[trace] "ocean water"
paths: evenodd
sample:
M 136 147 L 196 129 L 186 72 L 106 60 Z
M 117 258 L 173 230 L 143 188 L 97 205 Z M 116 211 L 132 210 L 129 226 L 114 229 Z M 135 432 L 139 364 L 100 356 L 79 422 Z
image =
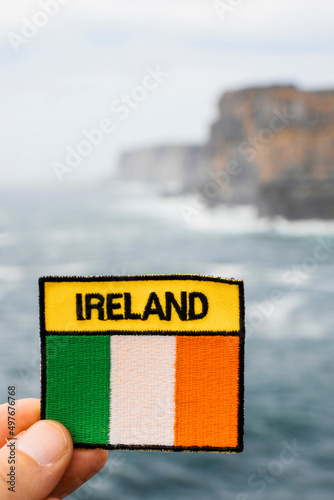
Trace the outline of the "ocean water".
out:
M 251 207 L 208 209 L 201 207 L 189 196 L 182 198 L 162 198 L 158 194 L 138 186 L 127 186 L 110 182 L 100 186 L 72 189 L 61 185 L 55 189 L 2 190 L 0 213 L 1 401 L 5 401 L 7 385 L 16 385 L 18 397 L 39 397 L 38 277 L 44 275 L 73 275 L 179 273 L 205 274 L 244 279 L 246 297 L 245 450 L 242 454 L 135 452 L 110 452 L 107 467 L 69 498 L 74 499 L 162 500 L 167 499 L 217 500 L 280 499 L 326 500 L 334 497 L 334 405 L 333 401 L 334 363 L 334 222 L 309 221 L 292 223 L 282 220 L 259 220 Z M 191 217 L 185 217 L 190 207 Z

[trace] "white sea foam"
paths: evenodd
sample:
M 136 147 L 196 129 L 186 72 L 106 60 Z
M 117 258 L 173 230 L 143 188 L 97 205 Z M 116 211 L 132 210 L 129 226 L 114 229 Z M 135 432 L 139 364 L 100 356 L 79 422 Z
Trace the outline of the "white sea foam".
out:
M 319 338 L 327 336 L 327 330 L 323 322 L 316 319 L 313 314 L 308 315 L 305 306 L 305 301 L 303 295 L 298 292 L 285 294 L 280 301 L 274 304 L 268 300 L 261 302 L 251 302 L 247 304 L 246 311 L 246 337 L 250 338 L 254 337 L 270 339 L 281 338 Z
M 233 207 L 221 206 L 210 210 L 206 209 L 191 218 L 189 224 L 194 230 L 211 231 L 216 231 L 224 233 L 237 234 L 274 233 L 295 237 L 313 235 L 334 234 L 334 221 L 311 220 L 299 221 L 289 221 L 281 217 L 269 218 L 259 218 L 255 207 L 251 206 L 237 206 Z
M 282 217 L 259 217 L 256 207 L 252 205 L 243 205 L 235 206 L 219 205 L 209 209 L 201 200 L 192 194 L 185 194 L 177 196 L 162 196 L 157 186 L 140 183 L 129 183 L 114 180 L 109 190 L 109 198 L 113 203 L 107 203 L 106 210 L 112 212 L 116 209 L 121 213 L 131 215 L 135 218 L 147 216 L 153 219 L 165 220 L 181 226 L 190 231 L 213 232 L 230 235 L 249 234 L 262 234 L 271 233 L 284 236 L 299 237 L 314 235 L 334 235 L 334 220 L 327 221 L 314 219 L 310 220 L 294 221 L 287 220 Z
M 314 219 L 310 220 L 294 221 L 287 220 L 282 217 L 259 217 L 255 206 L 250 205 L 236 206 L 232 206 L 220 205 L 213 208 L 201 207 L 194 203 L 193 197 L 189 195 L 179 196 L 180 197 L 157 198 L 145 199 L 145 210 L 150 214 L 152 209 L 155 216 L 169 217 L 173 216 L 174 219 L 188 228 L 197 231 L 219 232 L 225 234 L 245 234 L 268 233 L 275 233 L 294 237 L 314 235 L 323 235 L 334 234 L 334 220 L 327 221 Z

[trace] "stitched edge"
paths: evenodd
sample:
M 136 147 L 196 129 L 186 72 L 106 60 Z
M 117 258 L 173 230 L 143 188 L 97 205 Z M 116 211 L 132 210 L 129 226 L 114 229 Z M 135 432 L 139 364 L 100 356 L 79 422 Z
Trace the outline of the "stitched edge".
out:
M 188 451 L 199 452 L 225 452 L 238 453 L 244 450 L 238 446 L 234 447 L 217 447 L 205 446 L 201 447 L 195 446 L 184 447 L 180 446 L 147 445 L 113 445 L 78 443 L 74 443 L 74 448 L 91 449 L 103 449 L 117 451 L 117 450 L 138 451 L 167 451 L 184 452 Z

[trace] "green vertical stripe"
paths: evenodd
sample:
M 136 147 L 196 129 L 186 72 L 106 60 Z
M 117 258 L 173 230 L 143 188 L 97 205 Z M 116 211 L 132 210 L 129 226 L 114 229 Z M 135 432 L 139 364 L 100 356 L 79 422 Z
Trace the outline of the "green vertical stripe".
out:
M 92 336 L 46 336 L 46 418 L 59 421 L 67 427 L 72 436 L 74 442 L 79 443 L 108 444 L 109 430 L 110 396 L 110 335 Z

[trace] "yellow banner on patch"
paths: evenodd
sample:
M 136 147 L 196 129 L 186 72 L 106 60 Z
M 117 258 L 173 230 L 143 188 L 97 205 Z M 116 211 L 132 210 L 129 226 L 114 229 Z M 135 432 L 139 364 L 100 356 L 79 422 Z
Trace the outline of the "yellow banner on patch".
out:
M 41 327 L 46 332 L 100 332 L 107 331 L 152 332 L 230 332 L 237 333 L 244 328 L 241 323 L 243 316 L 242 281 L 190 275 L 163 276 L 103 277 L 71 278 L 53 277 L 41 279 L 44 308 L 41 315 Z

